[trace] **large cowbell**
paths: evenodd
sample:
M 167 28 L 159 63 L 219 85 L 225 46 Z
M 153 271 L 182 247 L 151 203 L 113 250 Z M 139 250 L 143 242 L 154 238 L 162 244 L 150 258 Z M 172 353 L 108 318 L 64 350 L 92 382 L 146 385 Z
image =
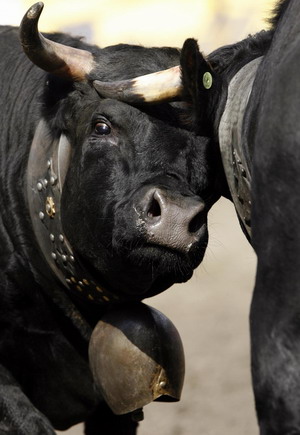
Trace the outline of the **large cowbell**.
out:
M 89 361 L 95 382 L 99 389 L 101 394 L 113 412 L 118 415 L 133 412 L 154 401 L 176 401 L 180 400 L 185 368 L 183 347 L 178 331 L 170 320 L 159 311 L 142 303 L 136 303 L 125 305 L 117 306 L 103 316 L 95 328 L 92 334 L 89 347 Z

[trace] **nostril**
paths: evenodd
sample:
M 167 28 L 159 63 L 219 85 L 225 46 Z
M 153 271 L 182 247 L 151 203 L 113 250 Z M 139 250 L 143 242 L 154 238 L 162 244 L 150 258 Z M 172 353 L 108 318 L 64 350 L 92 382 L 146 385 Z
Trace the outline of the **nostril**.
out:
M 147 216 L 150 218 L 158 217 L 161 216 L 161 210 L 159 202 L 153 197 L 150 203 L 150 205 L 147 212 Z
M 198 212 L 200 213 L 196 214 L 190 222 L 188 227 L 188 231 L 191 233 L 196 233 L 201 227 L 203 223 L 203 214 L 202 212 Z

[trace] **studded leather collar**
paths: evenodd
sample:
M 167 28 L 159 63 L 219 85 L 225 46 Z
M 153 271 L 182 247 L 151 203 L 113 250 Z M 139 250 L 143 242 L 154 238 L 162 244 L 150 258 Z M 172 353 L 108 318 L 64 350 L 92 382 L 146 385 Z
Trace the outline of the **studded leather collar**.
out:
M 245 111 L 252 91 L 253 84 L 258 67 L 263 57 L 259 57 L 247 64 L 234 76 L 229 85 L 226 105 L 219 126 L 219 141 L 223 164 L 228 184 L 234 204 L 241 222 L 249 237 L 251 238 L 251 174 L 249 162 L 246 156 L 247 143 L 242 141 L 242 130 Z
M 62 134 L 59 140 L 54 140 L 45 121 L 41 120 L 36 129 L 29 156 L 27 171 L 27 195 L 32 225 L 39 247 L 52 271 L 66 288 L 77 293 L 83 298 L 96 303 L 113 303 L 120 302 L 119 297 L 107 290 L 95 280 L 82 264 L 72 248 L 63 231 L 60 212 L 62 191 L 71 156 L 71 147 L 66 137 Z

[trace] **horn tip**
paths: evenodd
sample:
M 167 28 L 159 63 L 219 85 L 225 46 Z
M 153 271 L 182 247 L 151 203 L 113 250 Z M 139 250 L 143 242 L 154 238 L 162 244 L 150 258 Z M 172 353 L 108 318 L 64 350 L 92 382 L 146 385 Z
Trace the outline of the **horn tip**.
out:
M 37 19 L 40 15 L 44 7 L 44 3 L 42 2 L 38 2 L 31 6 L 27 12 L 26 17 L 29 19 Z

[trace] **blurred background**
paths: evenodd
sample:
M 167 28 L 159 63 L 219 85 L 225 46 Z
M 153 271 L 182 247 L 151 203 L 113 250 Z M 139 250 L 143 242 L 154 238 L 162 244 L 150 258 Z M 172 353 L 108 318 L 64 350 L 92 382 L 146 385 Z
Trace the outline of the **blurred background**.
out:
M 148 304 L 157 308 L 167 315 L 178 328 L 184 344 L 186 359 L 186 377 L 181 401 L 176 404 L 153 403 L 144 408 L 145 418 L 140 427 L 138 435 L 254 435 L 257 431 L 250 375 L 248 316 L 255 274 L 255 256 L 240 230 L 232 205 L 222 198 L 213 208 L 209 216 L 210 241 L 204 261 L 187 284 L 174 286 L 163 294 L 147 300 Z M 63 31 L 82 36 L 89 42 L 95 43 L 103 47 L 121 42 L 151 46 L 162 46 L 167 45 L 181 47 L 187 37 L 197 38 L 203 52 L 207 53 L 222 45 L 235 42 L 266 27 L 266 20 L 274 4 L 273 0 L 71 0 L 44 0 L 45 8 L 40 21 L 40 30 L 45 31 Z M 25 12 L 35 0 L 1 0 L 0 11 L 0 24 L 18 25 Z M 83 426 L 79 425 L 63 433 L 67 435 L 83 435 Z

